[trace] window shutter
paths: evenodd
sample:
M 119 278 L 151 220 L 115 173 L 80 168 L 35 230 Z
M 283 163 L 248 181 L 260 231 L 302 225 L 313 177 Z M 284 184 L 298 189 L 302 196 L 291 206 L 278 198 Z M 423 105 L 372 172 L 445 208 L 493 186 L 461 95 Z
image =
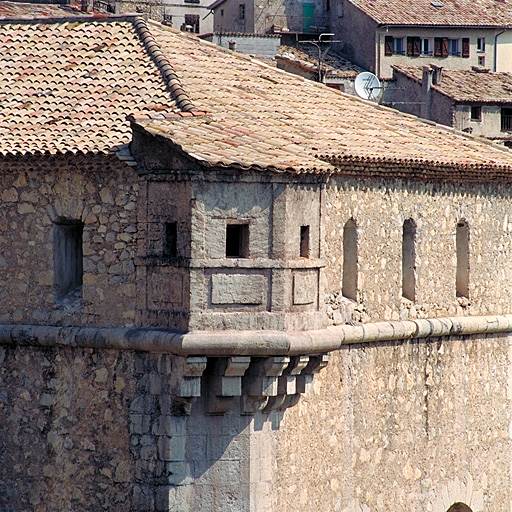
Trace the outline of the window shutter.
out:
M 449 39 L 447 38 L 443 38 L 442 41 L 442 57 L 448 57 L 449 53 Z
M 391 36 L 385 36 L 385 54 L 386 56 L 390 56 L 393 55 L 393 37 Z
M 413 56 L 413 42 L 414 38 L 412 37 L 407 37 L 407 55 L 409 56 Z
M 470 39 L 468 38 L 463 38 L 462 41 L 462 57 L 467 58 L 471 57 L 470 56 Z
M 413 40 L 413 56 L 420 56 L 421 52 L 421 38 L 417 37 L 416 36 Z
M 441 57 L 442 55 L 442 38 L 434 38 L 434 56 L 437 57 Z

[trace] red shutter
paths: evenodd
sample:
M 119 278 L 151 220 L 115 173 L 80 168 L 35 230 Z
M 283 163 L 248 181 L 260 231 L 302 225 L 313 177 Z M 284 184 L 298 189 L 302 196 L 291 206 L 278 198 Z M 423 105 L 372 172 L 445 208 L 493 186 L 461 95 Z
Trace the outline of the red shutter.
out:
M 412 37 L 407 37 L 407 55 L 409 56 L 413 56 L 413 49 L 414 45 L 413 44 L 414 38 Z
M 442 38 L 434 38 L 434 56 L 437 57 L 442 57 L 442 50 L 443 42 Z
M 413 56 L 420 56 L 421 54 L 421 38 L 417 37 L 416 36 L 413 40 Z
M 385 54 L 386 56 L 390 56 L 393 55 L 393 37 L 391 36 L 385 36 Z
M 470 39 L 468 38 L 463 38 L 462 41 L 462 57 L 467 58 L 471 57 L 470 56 Z
M 449 53 L 449 39 L 447 38 L 443 38 L 442 41 L 442 57 L 448 57 Z

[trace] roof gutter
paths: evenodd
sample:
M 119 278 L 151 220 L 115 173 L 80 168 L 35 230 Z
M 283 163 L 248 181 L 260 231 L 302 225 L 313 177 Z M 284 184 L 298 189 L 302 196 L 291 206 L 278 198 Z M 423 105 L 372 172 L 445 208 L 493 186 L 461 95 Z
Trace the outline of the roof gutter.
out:
M 506 30 L 502 30 L 502 31 L 495 35 L 494 42 L 494 62 L 493 71 L 496 72 L 497 72 L 497 59 L 498 55 L 497 50 L 497 40 L 499 36 L 506 32 Z
M 340 349 L 345 345 L 443 337 L 456 335 L 461 336 L 485 334 L 512 333 L 512 315 L 488 315 L 490 316 L 456 317 L 380 322 L 352 326 L 346 325 L 334 326 L 319 330 L 303 331 L 194 331 L 183 333 L 164 329 L 130 328 L 63 327 L 28 325 L 0 325 L 0 345 L 18 345 L 44 347 L 60 347 L 129 350 L 171 354 L 183 356 L 198 355 L 216 357 L 240 355 L 250 356 L 309 355 L 324 353 Z

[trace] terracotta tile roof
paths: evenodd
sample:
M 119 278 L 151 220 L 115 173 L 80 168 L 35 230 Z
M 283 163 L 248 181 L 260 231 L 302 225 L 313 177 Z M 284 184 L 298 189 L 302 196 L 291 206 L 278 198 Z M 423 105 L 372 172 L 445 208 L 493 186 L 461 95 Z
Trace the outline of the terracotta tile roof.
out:
M 136 122 L 152 133 L 161 135 L 206 166 L 228 166 L 294 172 L 340 172 L 362 176 L 370 168 L 380 175 L 415 172 L 419 176 L 444 176 L 450 174 L 512 176 L 512 154 L 490 143 L 486 144 L 475 139 L 330 89 L 320 84 L 278 70 L 256 59 L 222 49 L 193 36 L 151 22 L 149 29 L 142 20 L 128 17 L 112 17 L 101 20 L 80 17 L 73 21 L 44 20 L 28 22 L 11 21 L 0 24 L 0 153 L 87 151 L 107 151 L 126 144 L 132 138 L 126 114 L 135 114 Z M 396 162 L 403 162 L 398 172 Z
M 281 45 L 276 59 L 286 60 L 294 63 L 306 70 L 313 73 L 317 73 L 318 61 L 318 52 L 317 48 L 311 45 L 301 44 L 299 48 L 291 46 Z M 323 67 L 327 72 L 328 76 L 343 78 L 349 78 L 354 79 L 363 69 L 357 66 L 346 59 L 331 52 L 324 58 Z
M 87 14 L 80 11 L 77 4 L 65 5 L 67 4 L 39 4 L 11 1 L 2 1 L 0 3 L 0 19 L 3 20 L 11 18 L 19 19 L 23 18 L 30 19 L 34 18 L 35 19 L 56 17 L 77 16 L 87 16 Z
M 136 121 L 150 132 L 171 139 L 175 145 L 207 166 L 238 166 L 244 168 L 269 168 L 279 171 L 306 172 L 333 172 L 347 159 L 375 161 L 431 162 L 436 165 L 461 166 L 501 165 L 512 169 L 512 155 L 509 151 L 443 127 L 430 124 L 409 116 L 330 89 L 320 84 L 277 70 L 249 57 L 222 50 L 209 43 L 169 30 L 163 30 L 153 26 L 152 31 L 197 108 L 209 112 L 208 116 L 191 119 L 172 119 L 156 118 Z
M 125 116 L 130 113 L 142 114 L 176 109 L 177 105 L 159 68 L 150 56 L 133 18 L 117 18 L 97 19 L 80 15 L 67 21 L 51 19 L 34 22 L 6 21 L 0 23 L 0 152 L 5 153 L 40 151 L 104 151 L 131 141 L 130 128 Z
M 512 73 L 496 73 L 471 70 L 457 70 L 443 69 L 440 85 L 433 85 L 432 89 L 460 103 L 512 104 Z M 396 71 L 403 74 L 416 81 L 421 83 L 422 79 L 422 68 L 414 66 L 392 66 Z
M 512 5 L 509 0 L 416 0 L 412 1 L 394 0 L 346 0 L 356 6 L 379 24 L 402 25 L 424 25 L 455 26 L 508 27 L 512 26 Z

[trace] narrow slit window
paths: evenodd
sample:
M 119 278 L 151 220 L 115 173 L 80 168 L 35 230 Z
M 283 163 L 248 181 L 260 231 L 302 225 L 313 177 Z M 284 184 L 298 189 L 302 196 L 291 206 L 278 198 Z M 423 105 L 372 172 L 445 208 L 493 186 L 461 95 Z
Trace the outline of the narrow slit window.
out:
M 351 219 L 345 224 L 343 232 L 343 265 L 342 288 L 342 295 L 347 298 L 354 300 L 356 300 L 357 294 L 357 270 L 358 266 L 357 229 L 355 222 Z
M 310 230 L 309 226 L 301 226 L 300 231 L 300 257 L 305 258 L 309 258 L 310 254 Z
M 413 301 L 415 300 L 415 288 L 416 284 L 415 269 L 415 253 L 416 231 L 416 225 L 412 219 L 407 219 L 403 225 L 402 248 L 402 296 L 407 299 Z
M 456 296 L 469 298 L 469 227 L 466 221 L 462 220 L 457 223 L 456 232 Z
M 177 257 L 177 222 L 166 222 L 164 225 L 163 255 L 165 257 Z
M 54 253 L 53 257 L 54 269 L 54 283 L 56 296 L 60 299 L 73 293 L 80 297 L 83 280 L 83 233 L 84 225 L 81 221 L 66 219 L 55 223 L 53 233 L 53 245 Z
M 248 224 L 227 224 L 226 229 L 226 257 L 237 258 L 247 258 L 249 255 L 249 228 Z

